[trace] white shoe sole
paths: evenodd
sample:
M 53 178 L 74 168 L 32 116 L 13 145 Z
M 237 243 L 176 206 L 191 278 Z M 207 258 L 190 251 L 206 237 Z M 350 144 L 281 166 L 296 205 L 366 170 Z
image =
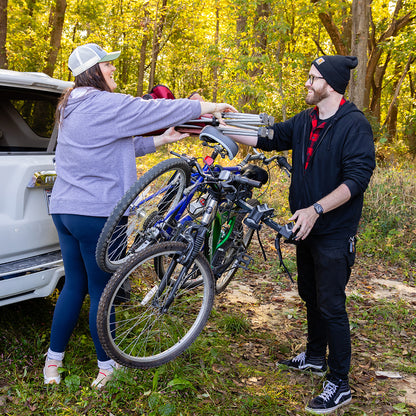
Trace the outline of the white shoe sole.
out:
M 350 398 L 348 399 L 336 406 L 330 409 L 315 409 L 309 408 L 307 405 L 305 408 L 306 411 L 313 414 L 319 414 L 317 415 L 324 414 L 328 414 L 333 412 L 339 408 L 350 403 L 352 399 L 353 398 Z
M 60 384 L 61 378 L 61 377 L 58 373 L 58 376 L 52 377 L 47 377 L 46 375 L 45 368 L 44 366 L 43 372 L 44 380 L 44 384 Z M 60 368 L 59 366 L 58 368 Z
M 43 373 L 44 377 L 44 384 L 60 384 L 61 378 L 60 376 L 56 377 L 46 377 L 45 372 Z

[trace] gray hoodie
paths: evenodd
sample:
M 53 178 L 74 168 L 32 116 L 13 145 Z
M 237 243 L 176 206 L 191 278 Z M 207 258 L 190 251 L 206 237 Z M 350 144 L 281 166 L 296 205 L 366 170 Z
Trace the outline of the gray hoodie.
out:
M 119 200 L 137 178 L 135 158 L 155 151 L 153 137 L 139 137 L 141 135 L 180 124 L 194 118 L 198 118 L 201 110 L 199 101 L 183 99 L 171 100 L 164 99 L 154 100 L 145 100 L 127 95 L 102 91 L 87 87 L 73 89 L 66 105 L 59 129 L 56 153 L 56 164 L 57 178 L 51 195 L 50 210 L 51 214 L 72 214 L 103 217 L 107 217 Z

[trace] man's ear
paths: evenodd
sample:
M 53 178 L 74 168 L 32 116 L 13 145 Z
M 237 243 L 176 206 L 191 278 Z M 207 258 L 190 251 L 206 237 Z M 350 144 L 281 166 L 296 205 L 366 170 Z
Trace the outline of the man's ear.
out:
M 331 93 L 331 92 L 335 92 L 335 91 L 327 82 L 327 91 Z

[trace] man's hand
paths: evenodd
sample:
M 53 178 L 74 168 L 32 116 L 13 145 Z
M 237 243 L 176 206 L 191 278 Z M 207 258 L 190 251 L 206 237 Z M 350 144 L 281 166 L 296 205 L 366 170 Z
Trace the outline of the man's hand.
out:
M 295 226 L 292 228 L 295 233 L 297 229 L 296 239 L 304 240 L 309 235 L 319 216 L 312 205 L 310 207 L 297 210 L 289 220 L 291 221 L 295 221 Z M 347 202 L 351 197 L 351 193 L 347 185 L 343 183 L 330 193 L 323 198 L 317 201 L 322 206 L 324 214 L 333 210 Z
M 308 236 L 312 229 L 315 223 L 319 216 L 316 212 L 313 206 L 303 209 L 297 210 L 289 220 L 290 221 L 296 221 L 292 231 L 296 234 L 296 239 L 304 240 Z

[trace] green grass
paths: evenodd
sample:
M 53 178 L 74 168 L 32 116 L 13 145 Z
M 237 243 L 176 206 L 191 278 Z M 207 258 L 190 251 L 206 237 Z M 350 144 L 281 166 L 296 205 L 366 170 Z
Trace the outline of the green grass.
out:
M 0 413 L 7 415 L 111 415 L 286 415 L 305 415 L 303 408 L 311 394 L 318 394 L 320 381 L 312 377 L 279 370 L 275 366 L 276 360 L 295 353 L 300 348 L 305 336 L 304 311 L 299 302 L 291 302 L 281 307 L 281 327 L 251 326 L 254 305 L 229 304 L 224 297 L 219 297 L 208 324 L 199 338 L 186 352 L 173 362 L 155 369 L 122 371 L 101 392 L 94 391 L 89 386 L 97 372 L 93 345 L 88 332 L 87 304 L 83 309 L 80 321 L 67 350 L 63 383 L 58 386 L 44 386 L 42 377 L 43 355 L 48 346 L 49 331 L 55 299 L 39 299 L 1 308 L 0 324 L 2 328 L 0 354 L 2 365 L 0 380 Z M 355 401 L 345 410 L 345 415 L 379 415 L 379 409 L 389 409 L 388 415 L 413 414 L 416 409 L 402 404 L 399 399 L 403 392 L 396 391 L 387 380 L 377 380 L 371 375 L 375 369 L 415 374 L 416 327 L 414 306 L 405 301 L 374 300 L 367 295 L 350 295 L 347 303 L 351 318 L 353 349 L 353 366 L 351 377 Z M 281 287 L 271 279 L 269 284 Z M 263 303 L 271 301 L 264 297 Z
M 249 359 L 241 361 L 236 346 L 241 343 L 246 344 L 249 325 L 243 317 L 234 311 L 229 314 L 215 313 L 216 317 L 193 346 L 174 362 L 156 369 L 148 370 L 120 372 L 103 392 L 96 392 L 88 387 L 96 373 L 93 346 L 89 339 L 86 319 L 87 311 L 84 307 L 80 323 L 72 338 L 65 357 L 64 381 L 58 386 L 43 386 L 42 379 L 43 353 L 48 347 L 48 337 L 39 334 L 47 335 L 54 304 L 51 299 L 42 299 L 2 308 L 2 350 L 1 354 L 3 370 L 0 380 L 0 408 L 2 414 L 15 415 L 32 414 L 59 415 L 86 414 L 93 415 L 112 414 L 116 415 L 137 414 L 155 415 L 200 414 L 226 414 L 229 410 L 242 415 L 266 408 L 278 415 L 282 405 L 274 399 L 275 393 L 257 395 L 257 386 L 252 379 L 270 377 L 263 368 L 253 368 Z M 240 389 L 239 384 L 243 384 L 249 379 L 249 388 Z
M 365 195 L 365 202 L 359 235 L 360 239 L 359 243 L 363 251 L 370 255 L 403 265 L 416 263 L 416 192 L 415 165 L 404 167 L 396 166 L 378 167 L 375 171 L 371 183 Z
M 263 241 L 267 254 L 266 262 L 259 252 L 254 253 L 255 262 L 250 271 L 238 272 L 237 288 L 241 283 L 251 288 L 257 300 L 252 304 L 230 302 L 223 296 L 218 297 L 208 325 L 193 345 L 175 361 L 155 369 L 120 372 L 101 392 L 89 387 L 97 372 L 95 353 L 88 327 L 88 304 L 84 305 L 78 325 L 70 341 L 65 357 L 62 383 L 58 386 L 44 386 L 42 371 L 56 297 L 25 302 L 0 308 L 0 413 L 6 415 L 145 415 L 149 416 L 176 415 L 272 416 L 304 415 L 304 407 L 311 395 L 320 393 L 320 380 L 305 375 L 282 371 L 274 366 L 277 360 L 301 351 L 305 341 L 305 313 L 300 301 L 284 299 L 281 295 L 292 287 L 279 266 L 271 237 Z M 375 370 L 398 371 L 402 374 L 416 376 L 416 304 L 407 298 L 380 299 L 373 297 L 371 279 L 375 277 L 393 279 L 414 287 L 416 283 L 415 250 L 415 198 L 414 169 L 378 168 L 366 196 L 366 203 L 360 228 L 359 252 L 350 285 L 354 290 L 347 303 L 352 331 L 353 356 L 351 378 L 354 401 L 342 414 L 351 416 L 408 415 L 416 414 L 416 407 L 403 403 L 404 391 L 396 381 L 375 378 Z M 286 196 L 278 189 L 288 187 L 284 177 L 282 183 L 268 190 L 262 198 L 283 207 Z M 262 304 L 276 307 L 269 314 L 278 319 L 272 323 L 258 323 L 255 319 L 258 309 Z M 296 268 L 293 247 L 282 246 L 284 257 L 291 272 L 296 275 Z M 278 214 L 284 219 L 287 212 L 282 207 Z
M 221 317 L 220 318 L 218 324 L 220 328 L 224 330 L 227 334 L 232 335 L 240 335 L 248 333 L 250 329 L 250 323 L 244 315 L 235 313 L 230 315 L 227 314 Z

